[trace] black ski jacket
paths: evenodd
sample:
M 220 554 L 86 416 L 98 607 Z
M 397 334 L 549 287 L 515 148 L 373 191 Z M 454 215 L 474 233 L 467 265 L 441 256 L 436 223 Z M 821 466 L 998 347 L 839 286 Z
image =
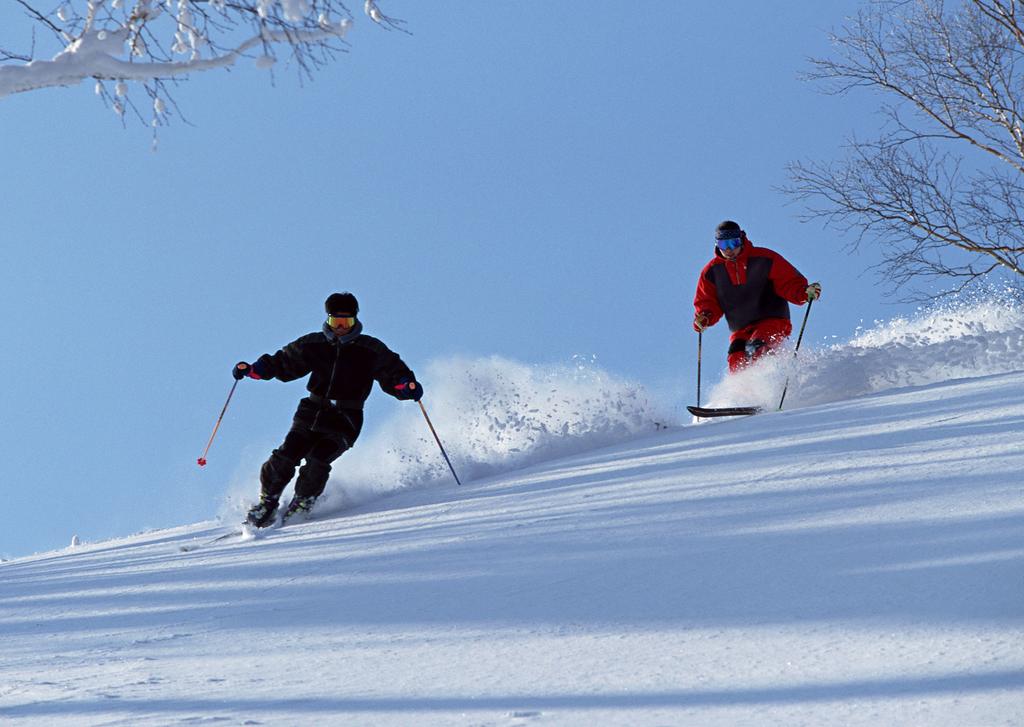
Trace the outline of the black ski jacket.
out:
M 404 379 L 414 381 L 415 375 L 399 356 L 378 339 L 362 333 L 361 323 L 357 323 L 357 329 L 340 339 L 325 325 L 324 330 L 305 335 L 288 344 L 274 354 L 263 354 L 253 365 L 253 370 L 261 378 L 274 378 L 287 382 L 309 375 L 306 388 L 312 395 L 301 400 L 295 416 L 296 421 L 316 431 L 328 431 L 342 433 L 353 443 L 361 430 L 363 405 L 372 390 L 373 381 L 377 381 L 383 391 L 394 396 L 394 387 Z

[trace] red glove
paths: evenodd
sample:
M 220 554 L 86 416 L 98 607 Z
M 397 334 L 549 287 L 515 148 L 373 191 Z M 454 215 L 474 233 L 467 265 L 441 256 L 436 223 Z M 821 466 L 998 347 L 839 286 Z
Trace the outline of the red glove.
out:
M 232 370 L 232 374 L 235 380 L 240 380 L 245 377 L 247 377 L 259 380 L 263 378 L 256 371 L 254 365 L 253 365 L 243 361 L 236 364 Z

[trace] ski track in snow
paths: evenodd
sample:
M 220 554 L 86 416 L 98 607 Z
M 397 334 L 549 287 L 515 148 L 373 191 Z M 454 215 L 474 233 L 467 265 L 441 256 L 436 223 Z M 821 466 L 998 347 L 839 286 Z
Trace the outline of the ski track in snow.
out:
M 414 453 L 402 460 L 388 486 L 365 479 L 363 492 L 319 516 L 247 541 L 224 541 L 182 554 L 180 546 L 214 537 L 224 526 L 202 523 L 0 563 L 0 723 L 50 725 L 293 724 L 452 725 L 1024 725 L 1024 425 L 1023 318 L 1017 308 L 976 306 L 879 326 L 844 344 L 801 351 L 799 368 L 783 371 L 784 356 L 717 386 L 711 397 L 728 401 L 757 383 L 793 376 L 792 410 L 653 432 L 643 390 L 586 368 L 553 372 L 497 360 L 464 362 L 449 391 L 431 392 L 434 401 L 482 390 L 486 414 L 446 420 L 453 433 L 472 435 L 452 459 L 469 463 L 465 487 L 445 481 Z M 384 434 L 362 456 L 384 456 Z M 618 394 L 625 403 L 610 415 L 604 404 Z M 492 426 L 503 434 L 488 444 Z

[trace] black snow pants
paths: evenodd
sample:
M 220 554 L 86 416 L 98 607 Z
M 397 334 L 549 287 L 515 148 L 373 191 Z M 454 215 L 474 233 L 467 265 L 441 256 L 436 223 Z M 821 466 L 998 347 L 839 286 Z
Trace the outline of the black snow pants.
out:
M 273 451 L 260 470 L 261 491 L 264 495 L 278 498 L 294 476 L 296 468 L 304 458 L 294 489 L 295 496 L 306 497 L 318 497 L 324 490 L 331 471 L 331 464 L 351 446 L 358 434 L 362 424 L 362 412 L 330 412 L 342 415 L 346 427 L 332 426 L 324 428 L 316 426 L 323 419 L 330 425 L 332 416 L 319 417 L 309 399 L 304 399 L 282 444 Z

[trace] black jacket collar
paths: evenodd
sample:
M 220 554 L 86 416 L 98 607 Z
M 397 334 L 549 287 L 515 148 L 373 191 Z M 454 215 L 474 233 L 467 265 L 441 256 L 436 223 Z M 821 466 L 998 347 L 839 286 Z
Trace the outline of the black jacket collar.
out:
M 362 334 L 363 326 L 361 322 L 357 319 L 354 326 L 351 331 L 343 336 L 338 336 L 325 321 L 322 330 L 326 338 L 331 342 L 338 345 L 346 344 L 354 340 Z

